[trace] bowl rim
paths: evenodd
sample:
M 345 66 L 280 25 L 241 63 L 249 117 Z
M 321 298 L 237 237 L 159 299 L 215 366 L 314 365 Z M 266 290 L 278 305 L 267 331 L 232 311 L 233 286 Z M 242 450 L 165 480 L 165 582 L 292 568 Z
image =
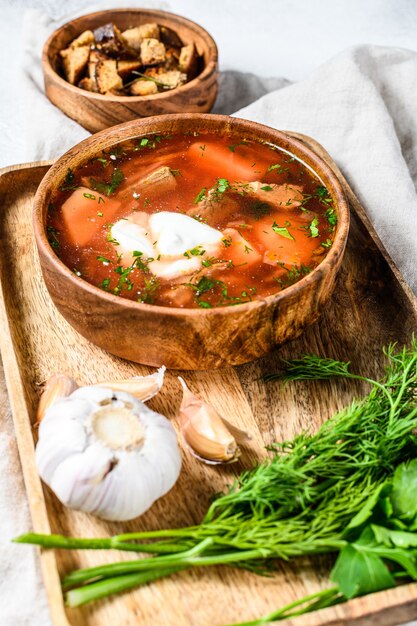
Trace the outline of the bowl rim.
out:
M 217 70 L 218 60 L 218 50 L 217 45 L 210 33 L 197 23 L 176 13 L 156 9 L 126 8 L 97 11 L 82 15 L 67 22 L 52 32 L 44 44 L 42 51 L 42 64 L 44 74 L 57 81 L 65 88 L 77 95 L 82 95 L 93 100 L 121 103 L 127 103 L 159 101 L 172 98 L 173 94 L 184 93 L 194 88 L 196 82 L 203 80 Z M 68 82 L 54 69 L 50 61 L 49 52 L 52 43 L 57 36 L 70 25 L 73 25 L 87 18 L 118 14 L 129 13 L 132 12 L 162 17 L 168 20 L 173 18 L 191 30 L 196 32 L 207 42 L 209 50 L 209 59 L 202 72 L 190 81 L 181 86 L 171 90 L 145 96 L 128 96 L 108 95 L 87 91 Z
M 211 317 L 215 315 L 234 315 L 277 304 L 282 300 L 296 295 L 309 285 L 318 281 L 323 273 L 328 273 L 333 269 L 339 256 L 343 255 L 348 236 L 350 223 L 349 204 L 341 183 L 329 165 L 315 152 L 301 141 L 290 136 L 286 133 L 260 123 L 225 115 L 189 113 L 176 113 L 142 118 L 123 123 L 103 130 L 81 141 L 61 156 L 51 167 L 42 180 L 35 195 L 33 210 L 33 227 L 38 250 L 48 257 L 57 272 L 71 282 L 75 288 L 81 289 L 105 302 L 128 309 L 141 310 L 171 317 L 183 317 L 196 316 Z M 244 126 L 248 130 L 275 134 L 277 148 L 279 140 L 288 142 L 311 161 L 319 163 L 324 176 L 320 176 L 313 168 L 314 173 L 319 179 L 324 178 L 330 182 L 338 219 L 333 245 L 322 260 L 312 271 L 297 282 L 277 293 L 233 306 L 205 308 L 187 308 L 163 306 L 138 302 L 109 293 L 90 283 L 81 277 L 76 276 L 58 257 L 48 240 L 46 232 L 46 219 L 47 209 L 44 197 L 50 187 L 52 191 L 58 187 L 53 184 L 54 177 L 64 168 L 67 172 L 69 162 L 85 147 L 103 138 L 105 140 L 99 149 L 103 150 L 119 143 L 158 132 L 158 123 L 163 123 L 168 120 L 184 120 L 204 126 L 205 121 L 233 121 L 231 125 Z M 125 131 L 126 136 L 115 141 L 109 140 L 121 130 Z M 156 126 L 155 130 L 147 130 L 141 134 L 140 127 Z M 232 128 L 230 132 L 239 134 L 239 130 Z

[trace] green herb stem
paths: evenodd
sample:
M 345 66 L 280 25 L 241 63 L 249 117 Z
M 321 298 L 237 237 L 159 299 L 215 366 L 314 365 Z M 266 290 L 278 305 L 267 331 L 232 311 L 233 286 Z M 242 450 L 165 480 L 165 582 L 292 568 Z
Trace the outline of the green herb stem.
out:
M 108 596 L 116 593 L 120 593 L 154 581 L 163 577 L 169 576 L 179 571 L 182 568 L 172 568 L 168 569 L 162 569 L 158 571 L 144 572 L 110 578 L 89 584 L 79 588 L 71 590 L 66 593 L 65 600 L 68 607 L 77 607 L 82 605 Z
M 104 550 L 113 549 L 123 551 L 146 553 L 171 553 L 177 551 L 183 551 L 183 547 L 167 542 L 150 543 L 142 544 L 130 542 L 124 542 L 117 536 L 109 538 L 76 538 L 53 534 L 49 535 L 33 533 L 26 533 L 12 540 L 13 542 L 20 543 L 38 545 L 44 548 L 66 549 L 73 550 L 81 549 Z
M 280 621 L 291 617 L 295 617 L 306 613 L 333 605 L 340 601 L 340 593 L 337 586 L 332 588 L 320 591 L 290 603 L 280 609 L 262 617 L 254 620 L 228 625 L 229 626 L 260 626 L 275 621 Z

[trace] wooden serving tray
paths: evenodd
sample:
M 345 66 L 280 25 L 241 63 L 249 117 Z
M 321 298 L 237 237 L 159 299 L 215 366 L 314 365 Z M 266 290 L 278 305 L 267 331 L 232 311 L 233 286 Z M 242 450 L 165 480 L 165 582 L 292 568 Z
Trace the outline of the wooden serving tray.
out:
M 56 371 L 64 372 L 83 384 L 147 373 L 152 369 L 120 360 L 88 343 L 68 325 L 53 306 L 42 280 L 31 228 L 31 207 L 34 193 L 50 163 L 36 163 L 4 169 L 0 177 L 0 319 L 1 325 L 0 344 L 22 465 L 35 531 L 61 533 L 77 536 L 103 536 L 131 531 L 199 523 L 213 494 L 232 481 L 234 474 L 265 456 L 264 446 L 305 429 L 314 429 L 364 389 L 359 383 L 341 381 L 292 383 L 282 388 L 278 383 L 263 384 L 261 375 L 277 370 L 279 359 L 309 352 L 351 361 L 353 371 L 377 376 L 381 367 L 381 347 L 391 341 L 406 342 L 417 328 L 417 305 L 414 297 L 383 248 L 364 211 L 325 151 L 312 140 L 298 136 L 323 156 L 342 179 L 352 208 L 352 223 L 345 257 L 333 296 L 320 320 L 300 338 L 265 358 L 237 368 L 208 372 L 185 372 L 184 377 L 193 391 L 212 402 L 229 420 L 251 431 L 254 439 L 237 464 L 222 467 L 204 465 L 185 452 L 183 470 L 177 485 L 142 517 L 130 523 L 110 524 L 63 507 L 49 489 L 42 486 L 35 469 L 34 444 L 36 437 L 34 418 L 40 383 Z M 58 577 L 71 569 L 132 557 L 126 553 L 91 551 L 41 551 L 41 563 L 54 626 L 219 626 L 258 617 L 306 595 L 329 586 L 330 559 L 301 559 L 279 564 L 275 577 L 266 578 L 235 568 L 211 568 L 184 572 L 129 593 L 77 609 L 65 610 Z M 417 616 L 417 584 L 410 584 L 284 622 L 288 626 L 397 624 Z M 168 372 L 162 392 L 150 403 L 152 407 L 175 421 L 181 394 L 175 372 Z

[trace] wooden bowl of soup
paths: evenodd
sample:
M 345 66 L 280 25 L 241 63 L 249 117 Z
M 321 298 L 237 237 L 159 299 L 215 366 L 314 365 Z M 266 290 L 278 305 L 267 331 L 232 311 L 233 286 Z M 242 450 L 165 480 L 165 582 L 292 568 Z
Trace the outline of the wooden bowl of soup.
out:
M 42 59 L 46 95 L 51 102 L 92 133 L 126 121 L 155 115 L 185 112 L 205 113 L 213 108 L 218 88 L 218 53 L 216 45 L 210 34 L 197 24 L 183 17 L 163 11 L 143 9 L 116 9 L 93 13 L 75 19 L 53 32 L 44 45 Z
M 345 247 L 349 223 L 348 205 L 340 184 L 328 166 L 304 144 L 275 129 L 242 119 L 213 115 L 180 114 L 143 119 L 105 130 L 79 143 L 53 165 L 39 186 L 34 205 L 34 228 L 43 276 L 52 300 L 69 323 L 87 339 L 115 355 L 144 364 L 182 369 L 208 369 L 241 364 L 256 359 L 300 334 L 304 328 L 316 320 L 332 292 Z

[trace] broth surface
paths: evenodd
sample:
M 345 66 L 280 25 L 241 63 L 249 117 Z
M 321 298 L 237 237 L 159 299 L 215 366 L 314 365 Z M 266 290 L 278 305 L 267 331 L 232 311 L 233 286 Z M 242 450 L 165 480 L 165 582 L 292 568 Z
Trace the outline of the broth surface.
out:
M 332 245 L 337 220 L 331 196 L 316 175 L 298 159 L 276 147 L 235 136 L 200 133 L 174 136 L 151 136 L 119 144 L 74 170 L 70 170 L 48 211 L 47 224 L 48 238 L 58 256 L 77 276 L 106 291 L 135 301 L 164 306 L 206 308 L 235 305 L 276 293 L 300 280 L 320 263 Z

